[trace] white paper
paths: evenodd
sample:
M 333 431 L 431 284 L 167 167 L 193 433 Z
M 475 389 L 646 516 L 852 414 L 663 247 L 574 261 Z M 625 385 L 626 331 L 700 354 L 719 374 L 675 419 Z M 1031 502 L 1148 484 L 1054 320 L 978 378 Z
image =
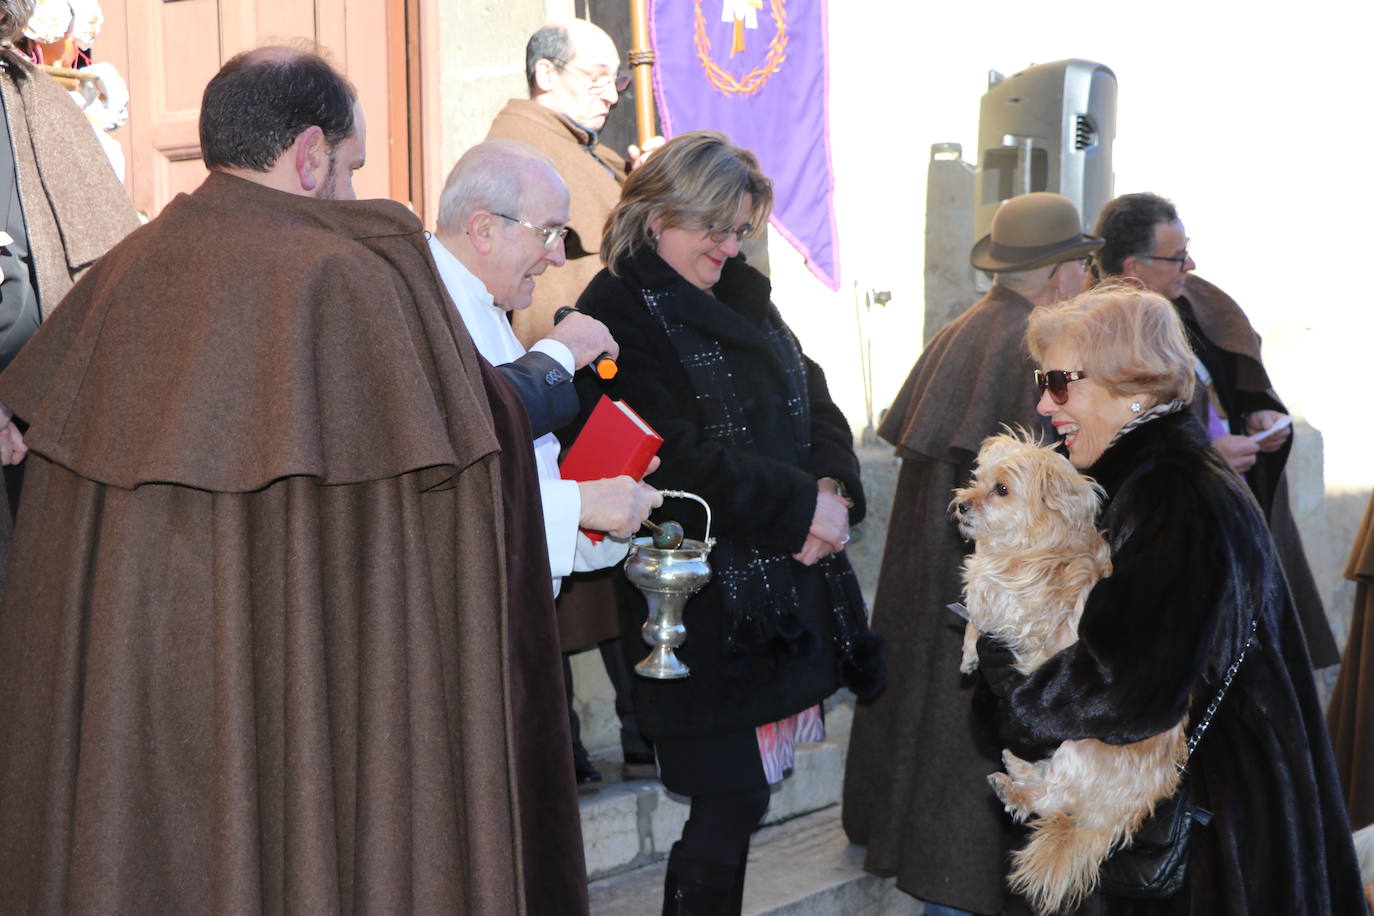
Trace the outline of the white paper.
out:
M 1258 442 L 1279 431 L 1291 425 L 1293 419 L 1288 415 L 1283 415 L 1270 427 L 1255 434 L 1251 435 L 1252 440 Z

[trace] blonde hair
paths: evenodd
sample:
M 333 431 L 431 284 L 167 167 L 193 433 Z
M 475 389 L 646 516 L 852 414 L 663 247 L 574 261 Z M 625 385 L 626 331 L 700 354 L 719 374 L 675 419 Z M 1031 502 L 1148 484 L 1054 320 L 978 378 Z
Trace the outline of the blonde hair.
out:
M 599 255 L 612 274 L 619 275 L 619 264 L 642 247 L 652 245 L 650 225 L 661 220 L 661 228 L 725 228 L 732 225 L 744 194 L 752 195 L 749 220 L 756 234 L 767 220 L 774 200 L 770 180 L 762 174 L 756 157 L 748 150 L 731 144 L 723 134 L 711 131 L 696 131 L 680 135 L 652 153 L 646 162 L 632 172 L 624 187 L 620 201 L 607 220 Z
M 1195 357 L 1187 341 L 1182 324 L 1171 302 L 1131 281 L 1109 281 L 1066 301 L 1036 308 L 1030 315 L 1025 341 L 1032 358 L 1040 363 L 1046 350 L 1055 345 L 1077 352 L 1082 366 L 1047 367 L 1081 371 L 1115 396 L 1146 395 L 1155 403 L 1192 399 L 1195 387 Z

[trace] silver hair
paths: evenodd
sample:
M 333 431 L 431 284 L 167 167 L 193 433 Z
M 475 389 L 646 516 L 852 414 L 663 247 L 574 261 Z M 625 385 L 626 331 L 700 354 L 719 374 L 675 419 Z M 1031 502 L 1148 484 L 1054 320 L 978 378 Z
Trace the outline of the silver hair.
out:
M 522 205 L 525 187 L 540 177 L 551 177 L 561 184 L 562 180 L 551 160 L 537 149 L 521 142 L 500 138 L 490 139 L 476 145 L 463 154 L 450 172 L 440 197 L 436 227 L 443 233 L 460 233 L 472 214 L 480 210 L 518 217 Z
M 996 283 L 1022 294 L 1037 293 L 1051 282 L 1051 276 L 1057 269 L 1059 265 L 1045 265 L 1025 271 L 1005 271 L 991 274 L 992 278 Z

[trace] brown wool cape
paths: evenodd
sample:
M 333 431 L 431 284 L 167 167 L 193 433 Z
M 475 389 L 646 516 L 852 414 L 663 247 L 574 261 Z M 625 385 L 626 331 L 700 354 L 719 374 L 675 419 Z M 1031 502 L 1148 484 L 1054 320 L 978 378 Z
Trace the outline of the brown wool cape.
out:
M 547 569 L 527 420 L 513 394 L 480 359 L 438 280 L 416 218 L 392 201 L 316 202 L 214 172 L 194 194 L 182 196 L 99 261 L 0 378 L 0 398 L 29 423 L 30 464 L 0 624 L 0 897 L 14 913 L 585 913 L 584 867 L 551 600 L 527 570 Z
M 1348 639 L 1327 716 L 1337 768 L 1340 776 L 1352 828 L 1357 830 L 1374 822 L 1374 498 L 1371 498 L 1356 536 L 1344 575 L 1357 583 Z
M 1292 447 L 1292 438 L 1281 450 L 1258 454 L 1255 466 L 1245 475 L 1268 520 L 1270 531 L 1302 626 L 1314 669 L 1336 664 L 1340 658 L 1318 587 L 1310 569 L 1290 501 L 1285 465 Z M 1228 356 L 1233 373 L 1234 397 L 1252 409 L 1272 409 L 1288 413 L 1272 386 L 1261 357 L 1260 339 L 1240 306 L 1221 289 L 1191 272 L 1186 278 L 1183 297 L 1174 304 L 1185 302 L 1206 338 Z M 1205 428 L 1207 424 L 1207 391 L 1200 386 L 1192 407 Z M 1238 418 L 1232 432 L 1243 432 Z
M 0 101 L 3 105 L 14 152 L 14 170 L 27 233 L 41 316 L 45 319 L 84 271 L 136 226 L 139 220 L 124 188 L 109 164 L 89 123 L 61 85 L 12 48 L 0 48 Z M 0 570 L 4 565 L 12 533 L 8 490 L 0 485 Z

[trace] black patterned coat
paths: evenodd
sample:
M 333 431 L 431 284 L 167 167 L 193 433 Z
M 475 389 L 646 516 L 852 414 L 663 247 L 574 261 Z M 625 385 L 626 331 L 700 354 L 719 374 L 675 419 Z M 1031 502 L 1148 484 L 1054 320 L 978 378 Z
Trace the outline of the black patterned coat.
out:
M 647 248 L 622 263 L 620 278 L 602 270 L 579 299 L 577 307 L 604 322 L 620 344 L 619 373 L 609 384 L 585 377 L 578 381 L 585 416 L 602 393 L 624 400 L 662 436 L 661 467 L 648 481 L 659 488 L 688 490 L 701 496 L 713 507 L 712 534 L 722 543 L 742 541 L 770 551 L 793 553 L 803 548 L 815 510 L 818 478 L 835 477 L 844 483 L 855 502 L 850 514 L 851 524 L 863 518 L 864 500 L 851 429 L 830 397 L 821 368 L 803 357 L 810 402 L 810 449 L 805 464 L 798 464 L 783 369 L 761 331 L 772 293 L 768 279 L 736 257 L 727 261 L 713 296 L 691 285 Z M 687 679 L 663 682 L 634 677 L 635 707 L 646 738 L 695 737 L 773 722 L 818 703 L 837 689 L 834 627 L 826 582 L 820 570 L 792 562 L 799 618 L 814 637 L 810 653 L 753 664 L 743 671 L 726 653 L 721 576 L 717 576 L 686 605 L 687 641 L 675 654 L 693 670 Z M 644 293 L 651 292 L 670 317 L 719 341 L 731 372 L 735 391 L 756 443 L 752 450 L 727 445 L 708 436 L 694 387 L 662 325 L 645 306 Z M 648 654 L 639 632 L 647 609 L 637 590 L 619 588 L 622 642 L 631 665 Z M 696 503 L 670 499 L 655 517 L 682 521 L 689 537 L 701 537 L 705 519 Z

